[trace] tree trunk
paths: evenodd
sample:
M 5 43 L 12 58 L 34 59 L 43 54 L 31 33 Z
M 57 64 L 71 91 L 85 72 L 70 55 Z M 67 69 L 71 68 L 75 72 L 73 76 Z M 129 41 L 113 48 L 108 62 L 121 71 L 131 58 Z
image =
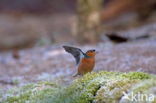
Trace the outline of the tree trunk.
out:
M 99 29 L 101 24 L 100 15 L 100 11 L 102 7 L 102 0 L 78 0 L 78 5 L 77 9 L 78 13 L 77 34 L 77 39 L 78 39 L 80 43 L 84 43 L 86 42 L 93 43 L 98 41 L 99 39 Z

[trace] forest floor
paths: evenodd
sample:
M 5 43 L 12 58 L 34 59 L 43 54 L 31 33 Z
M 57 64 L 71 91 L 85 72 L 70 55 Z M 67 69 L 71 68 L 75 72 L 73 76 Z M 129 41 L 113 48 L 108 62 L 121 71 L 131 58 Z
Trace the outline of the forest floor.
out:
M 4 88 L 5 89 L 9 88 L 13 86 L 20 86 L 27 83 L 42 81 L 47 81 L 51 80 L 60 83 L 69 84 L 74 78 L 71 76 L 76 73 L 76 71 L 77 67 L 76 67 L 74 58 L 69 54 L 64 51 L 61 45 L 57 45 L 42 47 L 38 47 L 30 49 L 20 51 L 20 55 L 21 55 L 20 59 L 16 59 L 12 58 L 11 52 L 5 53 L 1 53 L 0 56 L 0 80 L 1 82 L 0 87 Z M 89 49 L 94 48 L 99 52 L 96 57 L 96 66 L 94 70 L 96 72 L 101 70 L 112 71 L 118 71 L 122 72 L 135 71 L 146 72 L 154 74 L 156 74 L 156 69 L 155 71 L 156 65 L 155 63 L 156 59 L 156 40 L 142 40 L 118 44 L 114 44 L 110 42 L 106 43 L 100 43 L 96 45 L 92 45 L 79 46 L 81 49 L 85 51 Z
M 59 43 L 47 46 L 36 47 L 28 49 L 24 49 L 19 51 L 20 56 L 19 60 L 12 57 L 12 52 L 1 52 L 0 55 L 0 88 L 4 90 L 6 90 L 15 86 L 21 86 L 26 84 L 29 83 L 41 81 L 54 81 L 61 84 L 68 84 L 72 82 L 75 78 L 71 76 L 76 73 L 77 69 L 77 67 L 74 58 L 69 54 L 64 51 L 62 47 L 62 46 L 66 44 Z M 139 28 L 135 28 L 128 30 L 124 31 L 114 32 L 116 33 L 123 37 L 128 38 L 128 42 L 118 43 L 114 43 L 107 38 L 106 39 L 105 34 L 109 32 L 104 32 L 102 36 L 101 37 L 103 41 L 100 42 L 95 45 L 75 45 L 75 46 L 80 48 L 84 51 L 86 51 L 93 48 L 97 50 L 99 52 L 96 57 L 96 65 L 93 72 L 102 71 L 100 70 L 125 72 L 134 71 L 145 72 L 149 73 L 156 74 L 156 63 L 155 65 L 156 57 L 156 24 L 148 24 L 150 25 L 146 25 Z M 147 38 L 137 39 L 140 36 L 148 35 L 147 36 Z

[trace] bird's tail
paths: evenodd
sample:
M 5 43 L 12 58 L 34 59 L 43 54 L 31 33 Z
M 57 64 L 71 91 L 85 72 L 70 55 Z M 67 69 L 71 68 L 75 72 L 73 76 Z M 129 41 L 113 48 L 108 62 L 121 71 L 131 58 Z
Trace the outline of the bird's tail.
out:
M 76 77 L 81 74 L 77 73 L 72 76 L 74 77 Z

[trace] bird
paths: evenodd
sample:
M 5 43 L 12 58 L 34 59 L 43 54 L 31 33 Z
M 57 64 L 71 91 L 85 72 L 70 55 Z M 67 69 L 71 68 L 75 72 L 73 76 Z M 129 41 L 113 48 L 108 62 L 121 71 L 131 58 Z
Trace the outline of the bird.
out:
M 95 49 L 88 50 L 85 54 L 81 49 L 74 47 L 68 46 L 64 46 L 62 47 L 66 50 L 65 51 L 73 55 L 76 61 L 76 63 L 78 66 L 77 70 L 78 69 L 76 74 L 72 76 L 75 77 L 79 75 L 81 75 L 81 76 L 89 72 L 92 72 L 93 68 L 94 70 L 95 62 L 95 57 L 96 53 L 97 53 Z

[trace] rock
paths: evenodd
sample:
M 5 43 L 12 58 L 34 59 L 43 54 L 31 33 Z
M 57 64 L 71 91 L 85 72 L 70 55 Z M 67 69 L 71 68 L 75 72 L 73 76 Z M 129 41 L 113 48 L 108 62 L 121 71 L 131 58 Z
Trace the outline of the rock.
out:
M 3 97 L 2 102 L 3 103 L 15 103 L 13 102 L 19 103 L 23 102 L 36 103 L 91 103 L 89 102 L 98 103 L 112 103 L 117 102 L 124 103 L 123 100 L 124 96 L 123 92 L 129 94 L 133 92 L 135 93 L 140 92 L 149 94 L 156 95 L 156 93 L 152 91 L 155 88 L 156 84 L 156 76 L 153 75 L 140 72 L 131 72 L 127 73 L 115 72 L 108 72 L 102 71 L 98 73 L 89 73 L 80 78 L 76 79 L 73 83 L 66 87 L 62 85 L 56 85 L 55 83 L 49 82 L 44 82 L 35 84 L 31 84 L 24 86 L 20 88 L 15 88 L 10 90 L 1 97 Z M 146 102 L 145 98 L 141 103 Z M 152 103 L 156 102 L 156 100 L 153 100 Z

